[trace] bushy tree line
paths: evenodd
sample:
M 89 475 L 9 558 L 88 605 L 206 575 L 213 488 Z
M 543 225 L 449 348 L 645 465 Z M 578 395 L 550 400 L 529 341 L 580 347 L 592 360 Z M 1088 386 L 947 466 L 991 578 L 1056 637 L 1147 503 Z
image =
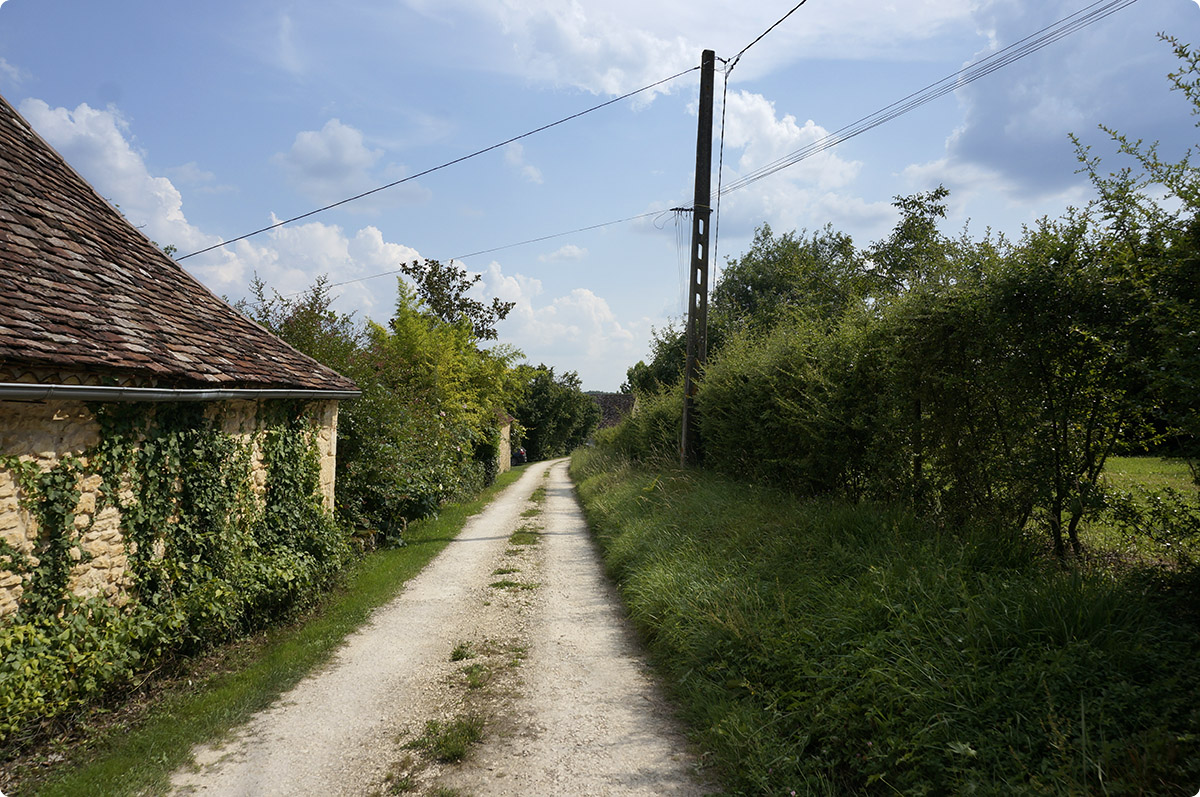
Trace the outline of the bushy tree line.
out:
M 599 405 L 589 396 L 582 392 L 581 382 L 577 374 L 569 371 L 557 376 L 552 368 L 542 364 L 536 367 L 523 364 L 518 366 L 516 375 L 523 388 L 513 409 L 523 429 L 522 440 L 530 460 L 534 461 L 563 456 L 586 441 L 597 426 L 601 413 Z
M 498 462 L 501 427 L 513 416 L 517 446 L 523 433 L 532 459 L 560 454 L 588 438 L 596 419 L 585 411 L 593 404 L 582 392 L 574 372 L 556 378 L 552 369 L 521 364 L 522 353 L 504 344 L 484 348 L 482 342 L 496 339 L 496 326 L 513 306 L 496 300 L 487 305 L 466 294 L 478 280 L 452 264 L 424 261 L 403 267 L 413 284 L 399 278 L 393 316 L 384 324 L 336 312 L 324 279 L 297 297 L 283 297 L 256 280 L 253 285 L 254 301 L 242 303 L 241 310 L 298 349 L 356 381 L 363 396 L 340 406 L 337 469 L 337 516 L 345 524 L 379 531 L 388 539 L 397 540 L 404 522 L 433 514 L 444 501 L 479 490 L 493 479 Z
M 1119 148 L 1142 166 L 1107 175 L 1085 146 L 1077 142 L 1080 161 L 1098 191 L 1098 200 L 1057 220 L 1043 219 L 1016 238 L 949 236 L 939 229 L 948 193 L 944 188 L 896 199 L 901 219 L 888 237 L 862 249 L 835 229 L 777 235 L 764 224 L 748 252 L 728 266 L 712 295 L 710 344 L 713 350 L 697 398 L 707 465 L 808 493 L 902 501 L 956 525 L 971 518 L 1045 528 L 1059 556 L 1079 547 L 1079 522 L 1104 503 L 1099 475 L 1113 451 L 1150 449 L 1194 459 L 1200 424 L 1195 398 L 1200 382 L 1200 172 L 1188 162 L 1165 163 L 1153 147 L 1113 134 Z M 652 415 L 612 434 L 632 454 L 674 454 L 673 441 L 661 432 L 662 414 L 675 406 L 682 337 L 672 328 L 656 337 L 654 360 L 629 369 L 630 383 Z M 1170 39 L 1183 66 L 1169 78 L 1200 113 L 1200 56 Z

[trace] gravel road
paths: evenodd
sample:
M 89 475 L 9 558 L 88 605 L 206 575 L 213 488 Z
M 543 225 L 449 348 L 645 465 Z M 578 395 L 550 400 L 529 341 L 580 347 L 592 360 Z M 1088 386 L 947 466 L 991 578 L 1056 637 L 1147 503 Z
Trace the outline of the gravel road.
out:
M 175 794 L 234 795 L 358 795 L 382 794 L 541 795 L 702 795 L 715 790 L 703 778 L 670 710 L 653 681 L 591 541 L 567 473 L 567 460 L 535 464 L 468 524 L 447 549 L 347 641 L 327 667 L 303 681 L 236 732 L 223 746 L 196 749 L 196 766 L 176 773 L 172 779 Z M 482 722 L 483 735 L 460 762 L 434 743 L 430 720 L 445 728 L 464 718 Z

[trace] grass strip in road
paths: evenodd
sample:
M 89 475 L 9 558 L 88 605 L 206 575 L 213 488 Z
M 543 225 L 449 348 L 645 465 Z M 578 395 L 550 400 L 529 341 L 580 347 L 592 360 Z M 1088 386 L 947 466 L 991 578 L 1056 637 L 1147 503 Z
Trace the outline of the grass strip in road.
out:
M 459 532 L 469 517 L 480 512 L 497 493 L 517 480 L 525 468 L 517 468 L 502 475 L 473 502 L 445 506 L 437 517 L 417 522 L 408 527 L 405 547 L 373 552 L 349 568 L 343 585 L 315 610 L 291 625 L 264 634 L 246 651 L 246 643 L 239 643 L 236 666 L 227 666 L 204 681 L 169 691 L 130 727 L 111 728 L 107 735 L 72 753 L 49 774 L 33 793 L 27 785 L 22 792 L 43 795 L 124 795 L 165 792 L 171 772 L 188 762 L 193 746 L 220 739 L 330 659 L 342 640 L 366 621 L 373 610 L 392 599 L 407 580 L 421 571 Z
M 484 715 L 471 713 L 459 716 L 447 721 L 429 720 L 426 724 L 424 735 L 406 745 L 411 749 L 423 750 L 436 760 L 445 763 L 458 762 L 465 758 L 472 745 L 482 741 L 486 724 Z

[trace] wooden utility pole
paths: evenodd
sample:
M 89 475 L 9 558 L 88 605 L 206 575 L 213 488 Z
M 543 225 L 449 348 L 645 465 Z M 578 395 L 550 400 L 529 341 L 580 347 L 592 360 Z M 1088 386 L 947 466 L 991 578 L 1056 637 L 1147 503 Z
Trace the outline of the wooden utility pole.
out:
M 685 392 L 680 443 L 680 455 L 682 465 L 697 464 L 702 456 L 694 399 L 700 372 L 707 355 L 708 265 L 710 208 L 715 52 L 704 49 L 702 56 L 691 248 L 687 330 L 687 349 L 684 379 Z

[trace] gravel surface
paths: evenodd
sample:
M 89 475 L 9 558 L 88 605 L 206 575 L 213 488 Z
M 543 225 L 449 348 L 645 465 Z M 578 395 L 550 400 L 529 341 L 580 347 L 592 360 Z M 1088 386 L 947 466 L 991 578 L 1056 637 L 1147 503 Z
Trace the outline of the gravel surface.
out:
M 703 778 L 670 709 L 655 686 L 612 587 L 605 578 L 567 474 L 567 460 L 532 464 L 522 477 L 469 522 L 449 547 L 345 643 L 328 667 L 306 679 L 235 733 L 226 745 L 196 749 L 197 766 L 174 774 L 175 794 L 242 795 L 318 795 L 428 794 L 438 788 L 462 795 L 700 795 L 715 791 Z M 483 719 L 483 736 L 460 761 L 448 761 L 457 754 L 430 743 L 430 720 L 447 726 L 462 718 Z

